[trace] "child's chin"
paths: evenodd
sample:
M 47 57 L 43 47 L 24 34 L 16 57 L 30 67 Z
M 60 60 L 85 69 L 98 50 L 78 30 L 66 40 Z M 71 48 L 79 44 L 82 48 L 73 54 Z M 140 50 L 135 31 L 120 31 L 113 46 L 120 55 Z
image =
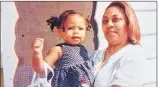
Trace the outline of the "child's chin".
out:
M 75 45 L 80 44 L 80 42 L 74 42 L 71 44 Z

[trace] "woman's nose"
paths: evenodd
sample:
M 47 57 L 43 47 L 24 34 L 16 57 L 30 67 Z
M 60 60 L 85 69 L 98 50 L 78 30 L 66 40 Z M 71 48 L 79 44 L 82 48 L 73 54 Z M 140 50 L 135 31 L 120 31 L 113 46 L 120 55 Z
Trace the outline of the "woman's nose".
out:
M 107 25 L 107 28 L 110 29 L 114 27 L 114 24 L 110 19 Z

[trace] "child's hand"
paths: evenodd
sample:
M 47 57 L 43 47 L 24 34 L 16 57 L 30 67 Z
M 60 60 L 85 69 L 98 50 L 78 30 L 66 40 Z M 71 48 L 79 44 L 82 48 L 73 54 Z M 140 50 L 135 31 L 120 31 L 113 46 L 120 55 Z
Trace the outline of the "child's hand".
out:
M 32 48 L 34 53 L 38 53 L 36 54 L 42 53 L 44 43 L 44 39 L 42 38 L 35 38 L 35 39 L 32 44 Z

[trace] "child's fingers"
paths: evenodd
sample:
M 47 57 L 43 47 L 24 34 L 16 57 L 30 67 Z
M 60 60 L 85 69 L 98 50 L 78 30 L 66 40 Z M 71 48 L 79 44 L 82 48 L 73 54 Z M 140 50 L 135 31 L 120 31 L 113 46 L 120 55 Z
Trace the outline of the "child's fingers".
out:
M 44 42 L 44 38 L 35 38 L 35 40 L 38 40 L 42 42 L 43 43 Z
M 35 48 L 37 48 L 41 46 L 41 43 L 33 43 L 32 47 Z
M 42 52 L 41 51 L 41 50 L 37 48 L 36 48 L 32 50 L 35 52 L 38 53 Z
M 37 48 L 43 46 L 44 40 L 43 38 L 36 38 L 33 43 L 32 46 L 32 48 Z

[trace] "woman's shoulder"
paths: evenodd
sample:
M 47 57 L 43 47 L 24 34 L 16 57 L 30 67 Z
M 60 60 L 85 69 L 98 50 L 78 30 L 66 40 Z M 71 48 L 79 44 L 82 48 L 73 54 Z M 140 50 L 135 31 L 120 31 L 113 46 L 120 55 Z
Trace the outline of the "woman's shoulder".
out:
M 124 56 L 128 57 L 125 59 L 129 58 L 134 60 L 141 59 L 145 59 L 146 55 L 145 56 L 145 51 L 143 47 L 144 46 L 138 45 L 140 44 L 136 45 L 134 45 L 130 44 L 126 46 Z
M 144 48 L 140 45 L 142 44 L 135 44 L 137 45 L 129 44 L 126 46 L 131 49 L 141 49 Z
M 127 52 L 136 53 L 142 53 L 144 50 L 143 46 L 139 45 L 141 44 L 134 45 L 130 44 L 126 46 L 126 50 Z

